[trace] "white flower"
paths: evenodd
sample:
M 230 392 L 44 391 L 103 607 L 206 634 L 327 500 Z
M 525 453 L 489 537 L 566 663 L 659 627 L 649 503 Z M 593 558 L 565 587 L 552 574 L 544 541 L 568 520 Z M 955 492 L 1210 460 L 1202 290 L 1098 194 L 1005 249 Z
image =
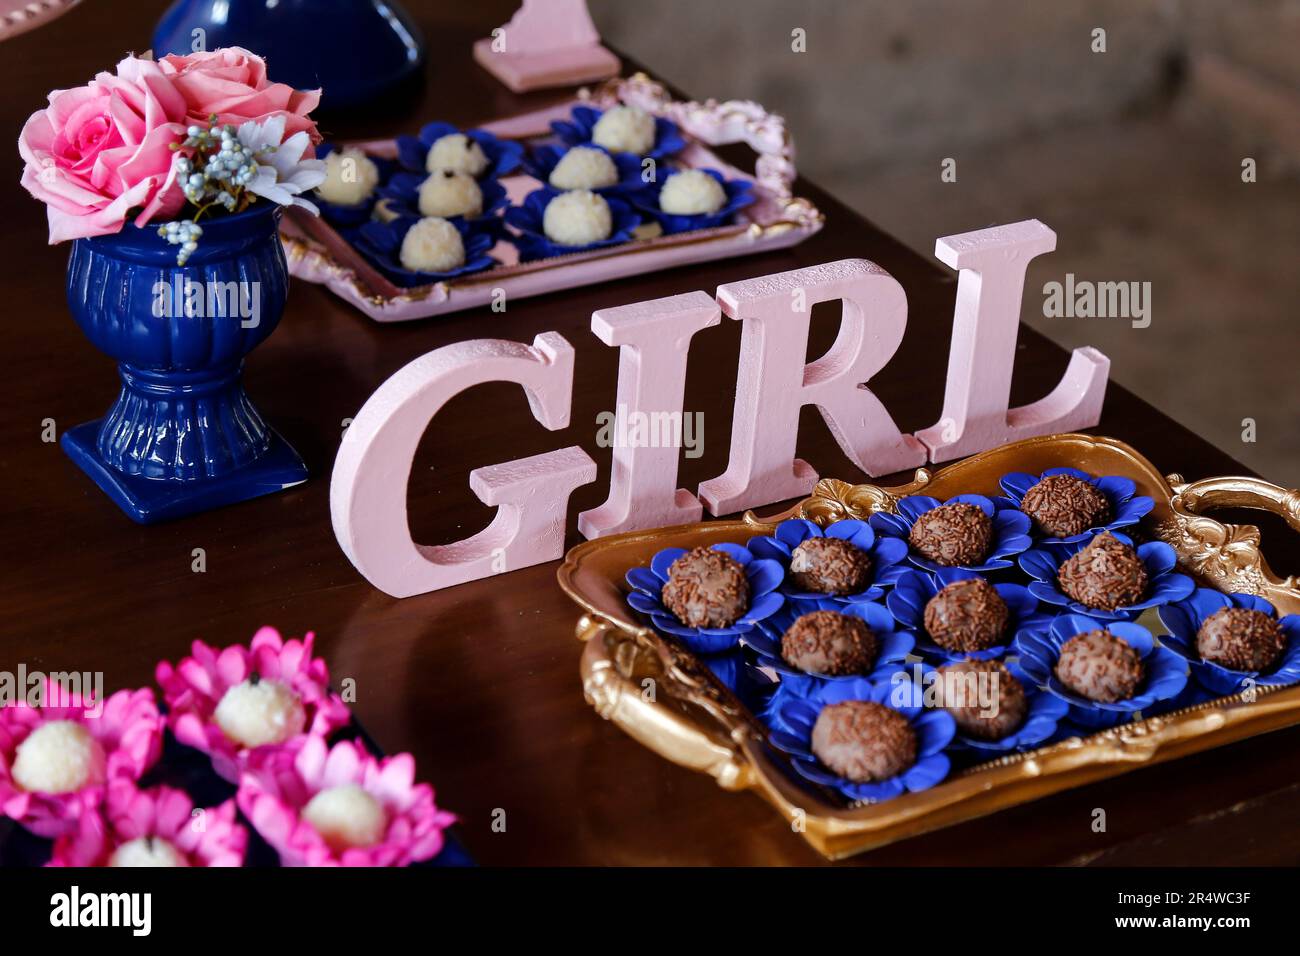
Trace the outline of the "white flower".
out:
M 325 180 L 325 162 L 318 159 L 301 159 L 310 144 L 310 138 L 304 130 L 284 140 L 285 120 L 281 114 L 270 118 L 260 124 L 254 121 L 245 122 L 238 128 L 238 140 L 257 156 L 256 174 L 245 186 L 250 192 L 284 206 L 297 205 L 319 215 L 318 207 L 299 195 L 320 185 Z

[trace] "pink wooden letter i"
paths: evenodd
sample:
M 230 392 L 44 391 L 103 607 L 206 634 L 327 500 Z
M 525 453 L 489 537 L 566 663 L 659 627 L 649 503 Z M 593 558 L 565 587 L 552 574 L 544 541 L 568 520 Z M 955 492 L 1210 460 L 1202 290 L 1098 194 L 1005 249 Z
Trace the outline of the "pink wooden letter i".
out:
M 917 433 L 936 464 L 1024 438 L 1091 427 L 1099 422 L 1109 368 L 1109 358 L 1091 346 L 1074 350 L 1064 377 L 1049 395 L 1029 405 L 1009 409 L 1010 390 L 1027 264 L 1036 256 L 1056 249 L 1056 234 L 1037 219 L 942 238 L 936 241 L 936 256 L 947 265 L 960 270 L 943 413 L 940 422 Z
M 907 300 L 901 285 L 881 267 L 864 259 L 849 259 L 720 286 L 716 296 L 727 316 L 744 321 L 728 469 L 724 474 L 702 483 L 698 492 L 713 514 L 718 515 L 809 494 L 818 474 L 795 455 L 800 409 L 805 405 L 816 405 L 842 450 L 867 475 L 878 475 L 924 464 L 926 448 L 912 436 L 901 433 L 880 400 L 862 385 L 886 365 L 902 341 L 906 325 Z M 824 356 L 805 365 L 812 308 L 817 302 L 842 299 L 840 327 L 836 340 Z
M 471 471 L 469 485 L 482 502 L 499 509 L 489 527 L 469 538 L 444 546 L 419 545 L 411 539 L 406 506 L 407 486 L 417 445 L 433 416 L 450 399 L 471 386 L 497 380 L 523 385 L 534 417 L 552 431 L 568 426 L 575 351 L 560 334 L 548 331 L 536 337 L 532 346 L 505 340 L 471 340 L 442 347 L 412 361 L 383 383 L 369 398 L 345 433 L 331 479 L 331 511 L 335 534 L 345 554 L 374 586 L 395 597 L 407 597 L 562 557 L 568 499 L 574 489 L 595 479 L 596 464 L 576 446 Z
M 615 435 L 624 435 L 627 415 L 666 413 L 671 416 L 684 415 L 683 403 L 688 352 L 694 333 L 720 323 L 721 313 L 715 301 L 701 290 L 689 293 L 597 311 L 592 316 L 592 330 L 605 344 L 621 348 L 615 415 Z M 686 489 L 675 488 L 681 447 L 627 447 L 617 442 L 613 448 L 610 492 L 605 504 L 579 514 L 578 529 L 589 539 L 629 530 L 696 522 L 702 517 L 702 504 Z

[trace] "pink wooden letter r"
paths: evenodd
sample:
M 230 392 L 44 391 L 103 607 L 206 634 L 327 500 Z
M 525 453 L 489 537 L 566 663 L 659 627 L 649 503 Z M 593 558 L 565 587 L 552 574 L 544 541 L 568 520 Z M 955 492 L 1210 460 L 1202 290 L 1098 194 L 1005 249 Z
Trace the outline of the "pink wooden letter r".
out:
M 884 474 L 926 463 L 926 449 L 916 438 L 900 432 L 888 411 L 871 391 L 861 386 L 886 365 L 902 341 L 906 325 L 907 300 L 901 285 L 881 267 L 864 259 L 849 259 L 719 286 L 716 297 L 727 316 L 744 321 L 728 468 L 725 473 L 699 485 L 699 495 L 715 516 L 809 494 L 819 477 L 809 464 L 795 457 L 800 410 L 805 405 L 816 405 L 844 453 L 868 475 Z M 836 340 L 824 356 L 805 365 L 812 308 L 817 302 L 842 299 L 840 327 Z

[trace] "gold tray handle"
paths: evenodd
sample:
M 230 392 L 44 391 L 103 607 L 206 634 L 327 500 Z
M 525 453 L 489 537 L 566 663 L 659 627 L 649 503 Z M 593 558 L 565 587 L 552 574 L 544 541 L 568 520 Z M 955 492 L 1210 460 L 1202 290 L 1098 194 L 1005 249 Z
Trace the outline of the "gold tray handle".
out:
M 627 633 L 589 614 L 580 619 L 576 635 L 586 643 L 580 663 L 584 697 L 600 716 L 612 722 L 644 746 L 676 764 L 713 776 L 720 786 L 729 790 L 744 790 L 753 784 L 751 767 L 718 721 L 719 735 L 715 738 L 703 730 L 700 717 L 682 713 L 659 698 L 680 698 L 666 690 L 653 694 L 626 673 L 650 674 L 658 670 L 657 663 L 645 659 L 654 652 Z M 707 697 L 688 695 L 708 711 Z M 671 678 L 662 673 L 644 683 Z
M 1300 490 L 1284 488 L 1260 479 L 1245 477 L 1216 477 L 1188 483 L 1179 474 L 1170 474 L 1167 479 L 1174 493 L 1171 503 L 1173 522 L 1159 527 L 1160 536 L 1179 548 L 1184 566 L 1225 590 L 1254 594 L 1269 600 L 1282 614 L 1300 613 L 1300 577 L 1281 578 L 1270 569 L 1261 550 L 1261 534 L 1256 526 L 1225 524 L 1207 516 L 1205 512 L 1228 508 L 1241 508 L 1264 511 L 1281 517 L 1291 529 L 1300 532 Z

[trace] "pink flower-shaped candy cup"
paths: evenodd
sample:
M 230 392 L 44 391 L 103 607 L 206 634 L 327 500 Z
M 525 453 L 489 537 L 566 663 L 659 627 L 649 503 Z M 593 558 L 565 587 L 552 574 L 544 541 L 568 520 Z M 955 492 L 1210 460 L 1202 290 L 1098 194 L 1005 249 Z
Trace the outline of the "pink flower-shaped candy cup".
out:
M 433 789 L 428 784 L 414 783 L 414 760 L 409 753 L 376 760 L 360 742 L 343 741 L 329 749 L 321 737 L 301 737 L 279 748 L 261 748 L 251 755 L 239 785 L 237 804 L 261 836 L 278 851 L 283 866 L 334 866 L 397 867 L 434 858 L 444 845 L 443 830 L 455 821 L 455 816 L 435 806 Z M 360 786 L 383 807 L 388 822 L 383 839 L 375 845 L 333 852 L 324 839 L 302 816 L 302 811 L 318 792 L 346 785 Z
M 100 709 L 91 697 L 69 694 L 47 680 L 41 707 L 23 703 L 0 707 L 0 812 L 39 836 L 53 838 L 74 830 L 82 814 L 97 807 L 103 799 L 105 782 L 120 779 L 137 781 L 157 760 L 161 752 L 163 724 L 152 689 L 122 690 L 108 697 Z M 76 791 L 56 794 L 24 791 L 13 779 L 12 770 L 19 746 L 39 727 L 55 721 L 70 721 L 83 726 L 105 755 L 103 773 Z
M 142 791 L 129 781 L 117 780 L 109 783 L 104 803 L 99 810 L 83 814 L 77 829 L 57 839 L 48 867 L 106 867 L 116 848 L 138 839 L 151 838 L 168 841 L 190 867 L 238 867 L 244 864 L 249 832 L 236 821 L 236 808 L 233 798 L 214 808 L 196 810 L 190 797 L 182 791 L 164 785 Z
M 251 750 L 228 738 L 213 718 L 216 709 L 227 690 L 256 673 L 260 679 L 279 681 L 298 695 L 306 714 L 306 733 L 324 735 L 348 724 L 350 716 L 344 700 L 329 691 L 329 674 L 325 660 L 311 656 L 314 634 L 309 632 L 302 640 L 283 640 L 276 629 L 265 626 L 256 633 L 249 646 L 235 645 L 219 650 L 195 640 L 191 655 L 174 667 L 166 660 L 157 664 L 156 677 L 168 708 L 167 721 L 178 741 L 210 755 L 215 772 L 235 784 Z

